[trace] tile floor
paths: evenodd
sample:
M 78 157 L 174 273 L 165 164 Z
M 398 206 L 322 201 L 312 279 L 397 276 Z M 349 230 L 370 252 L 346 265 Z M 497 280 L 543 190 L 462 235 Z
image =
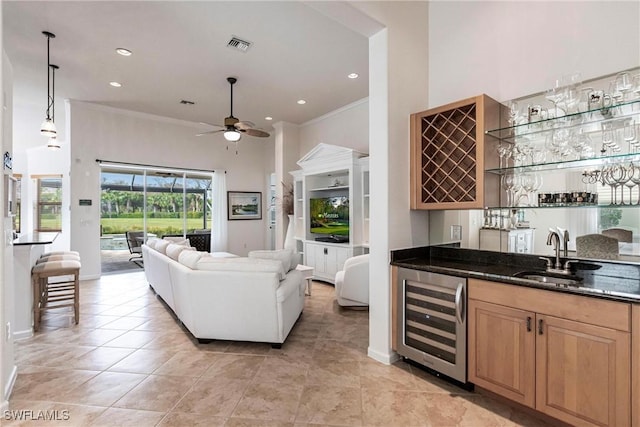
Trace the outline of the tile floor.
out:
M 10 401 L 10 410 L 26 410 L 35 415 L 50 414 L 67 420 L 23 422 L 3 419 L 1 425 L 74 426 L 308 426 L 470 426 L 546 426 L 544 422 L 489 398 L 457 388 L 403 362 L 388 366 L 376 362 L 366 356 L 368 336 L 368 311 L 341 310 L 334 301 L 332 286 L 314 281 L 313 296 L 307 297 L 305 311 L 281 349 L 272 349 L 267 343 L 215 342 L 200 345 L 185 332 L 146 284 L 143 271 L 81 282 L 81 323 L 75 326 L 67 312 L 47 313 L 42 331 L 31 339 L 15 343 L 19 373 Z

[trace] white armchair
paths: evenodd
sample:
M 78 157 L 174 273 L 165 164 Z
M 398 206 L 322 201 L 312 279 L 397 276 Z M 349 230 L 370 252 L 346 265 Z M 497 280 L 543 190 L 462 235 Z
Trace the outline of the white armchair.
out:
M 337 302 L 341 306 L 369 306 L 369 254 L 348 258 L 344 265 L 344 269 L 336 274 L 335 281 L 335 289 Z

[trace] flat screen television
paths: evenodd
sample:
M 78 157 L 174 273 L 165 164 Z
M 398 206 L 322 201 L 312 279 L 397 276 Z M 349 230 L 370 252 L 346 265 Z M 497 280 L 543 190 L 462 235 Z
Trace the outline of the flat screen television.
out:
M 349 233 L 349 198 L 345 196 L 334 197 L 310 198 L 310 233 L 322 235 L 339 236 L 345 236 L 348 241 Z

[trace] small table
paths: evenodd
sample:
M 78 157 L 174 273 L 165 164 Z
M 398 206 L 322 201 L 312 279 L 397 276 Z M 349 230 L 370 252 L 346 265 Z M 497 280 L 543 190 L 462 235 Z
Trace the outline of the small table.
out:
M 314 269 L 313 267 L 303 265 L 299 264 L 295 269 L 301 272 L 303 277 L 307 282 L 307 289 L 305 294 L 309 296 L 311 296 L 312 286 L 312 280 Z

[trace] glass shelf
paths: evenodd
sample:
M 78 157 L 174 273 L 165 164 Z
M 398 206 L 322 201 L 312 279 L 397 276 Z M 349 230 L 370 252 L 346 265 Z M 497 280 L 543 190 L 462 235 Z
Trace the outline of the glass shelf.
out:
M 572 209 L 592 209 L 596 208 L 601 209 L 625 209 L 634 208 L 636 209 L 640 207 L 640 205 L 635 204 L 629 205 L 615 205 L 607 204 L 603 205 L 583 204 L 575 204 L 571 205 L 567 204 L 568 205 L 558 205 L 528 206 L 497 206 L 487 207 L 484 209 L 493 210 L 510 210 L 553 209 L 571 208 Z
M 310 189 L 309 191 L 321 191 L 340 190 L 348 190 L 349 188 L 349 186 L 340 185 L 338 186 L 331 186 L 315 188 Z
M 640 120 L 640 99 L 636 99 L 631 101 L 626 101 L 615 106 L 568 114 L 531 123 L 525 123 L 512 126 L 489 130 L 484 133 L 487 135 L 499 139 L 508 143 L 515 143 L 519 137 L 532 137 L 545 135 L 550 131 L 561 128 L 564 129 L 581 128 L 588 133 L 600 131 L 602 123 L 621 121 L 631 119 Z
M 548 162 L 539 164 L 516 166 L 511 166 L 500 168 L 486 169 L 485 172 L 499 175 L 503 175 L 512 172 L 525 172 L 550 171 L 568 169 L 588 169 L 609 164 L 617 164 L 627 162 L 640 162 L 640 153 L 627 153 L 621 154 L 602 156 L 586 159 L 580 159 L 565 161 Z

